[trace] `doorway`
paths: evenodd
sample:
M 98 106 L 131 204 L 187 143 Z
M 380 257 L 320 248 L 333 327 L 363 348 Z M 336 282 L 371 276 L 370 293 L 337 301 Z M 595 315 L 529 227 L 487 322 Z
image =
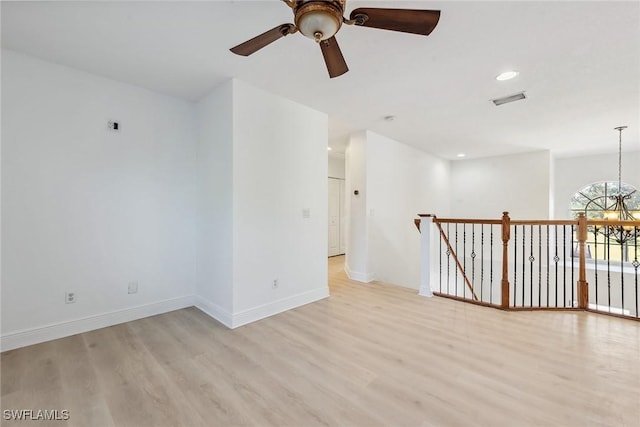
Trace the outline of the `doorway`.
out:
M 344 204 L 345 180 L 337 178 L 328 178 L 328 257 L 342 255 L 345 253 L 345 231 Z

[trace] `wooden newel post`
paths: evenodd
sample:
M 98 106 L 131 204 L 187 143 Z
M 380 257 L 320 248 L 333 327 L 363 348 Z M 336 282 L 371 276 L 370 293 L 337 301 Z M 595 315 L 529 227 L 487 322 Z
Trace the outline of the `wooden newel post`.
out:
M 508 243 L 510 239 L 510 218 L 508 212 L 504 211 L 502 218 L 502 240 L 503 244 L 502 267 L 501 294 L 501 306 L 504 310 L 509 308 L 509 299 L 510 287 L 508 279 Z
M 578 308 L 587 310 L 589 302 L 589 293 L 588 284 L 586 280 L 586 264 L 585 243 L 588 237 L 587 222 L 585 215 L 581 212 L 578 216 L 578 223 L 577 236 L 578 244 L 579 266 L 579 279 L 577 284 L 578 298 Z

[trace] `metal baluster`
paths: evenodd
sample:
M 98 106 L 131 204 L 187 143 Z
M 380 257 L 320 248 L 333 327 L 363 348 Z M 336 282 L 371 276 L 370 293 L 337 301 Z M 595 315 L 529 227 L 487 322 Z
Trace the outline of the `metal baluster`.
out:
M 533 305 L 533 266 L 535 261 L 535 257 L 533 255 L 533 242 L 534 238 L 533 229 L 533 225 L 530 225 L 530 254 L 529 258 L 530 266 L 530 307 L 534 306 Z M 523 301 L 523 307 L 524 305 L 524 299 Z
M 542 239 L 541 235 L 542 231 L 542 227 L 540 224 L 538 227 L 538 233 L 539 237 L 538 241 L 539 245 L 539 252 L 538 256 L 539 262 L 538 267 L 539 265 L 538 278 L 538 307 L 542 306 L 541 305 L 541 289 L 542 267 Z M 546 266 L 547 274 L 547 282 L 549 279 L 549 249 L 548 251 L 549 245 L 549 227 L 547 224 L 546 229 L 546 240 L 547 268 Z
M 450 295 L 450 258 L 451 254 L 448 246 L 447 249 L 446 253 L 447 257 L 447 294 Z M 447 239 L 450 240 L 450 223 L 447 223 Z
M 594 227 L 594 259 L 595 291 L 595 301 L 596 307 L 598 304 L 598 261 L 597 263 L 598 257 L 598 245 L 597 236 L 598 230 L 597 232 L 597 227 Z
M 628 258 L 625 254 L 624 247 L 624 242 L 620 242 L 620 250 L 621 254 L 620 263 L 620 273 L 621 295 L 621 309 L 622 315 L 624 312 L 624 261 L 627 257 Z
M 470 256 L 471 256 L 472 268 L 472 277 L 471 281 L 473 289 L 475 289 L 475 256 L 476 258 L 475 249 L 475 224 L 471 224 L 472 231 L 472 250 Z M 480 301 L 482 301 L 482 299 L 480 296 Z
M 463 267 L 462 269 L 464 277 L 467 277 L 466 272 L 466 224 L 463 223 Z M 466 286 L 463 285 L 463 298 L 466 298 Z
M 526 280 L 526 275 L 525 258 L 526 256 L 524 252 L 526 249 L 526 243 L 527 229 L 523 224 L 522 229 L 522 307 L 524 307 L 525 284 Z
M 567 297 L 566 282 L 566 268 L 563 268 L 563 291 L 564 299 L 563 297 L 564 307 L 567 307 L 567 303 L 566 299 Z M 566 260 L 566 246 L 565 242 L 566 232 L 566 225 L 563 225 L 563 259 Z M 557 254 L 557 226 L 555 227 L 556 233 L 556 269 L 558 264 L 559 258 Z
M 459 252 L 458 249 L 458 223 L 455 223 L 455 249 L 454 251 L 457 258 Z M 454 284 L 455 294 L 457 297 L 457 292 L 458 272 L 458 268 L 454 267 L 455 275 L 455 280 Z M 463 292 L 464 294 L 464 290 L 463 288 Z
M 635 271 L 635 307 L 636 317 L 640 317 L 640 313 L 638 311 L 639 298 L 638 291 L 638 268 L 640 267 L 640 263 L 638 259 L 638 240 L 639 234 L 638 236 L 639 227 L 634 227 L 634 238 L 635 244 L 634 255 L 634 260 L 633 264 Z
M 608 233 L 606 236 L 606 243 L 607 265 L 607 290 L 608 311 L 611 312 L 611 276 L 610 261 L 611 257 L 610 248 L 611 250 L 610 243 L 610 237 Z
M 549 228 L 547 224 L 547 258 L 546 279 L 546 307 L 550 307 L 550 279 L 549 258 L 549 238 L 548 234 Z M 557 274 L 557 263 L 556 265 L 556 276 Z
M 440 281 L 439 285 L 440 293 L 442 293 L 442 243 L 443 239 L 441 233 L 438 233 L 440 237 L 439 242 L 439 277 Z M 438 224 L 438 228 L 440 231 L 441 224 Z
M 493 300 L 493 238 L 494 234 L 493 233 L 494 226 L 492 223 L 490 226 L 490 301 L 492 304 Z
M 513 225 L 513 233 L 514 239 L 513 237 L 514 251 L 513 264 L 514 278 L 513 283 L 509 284 L 513 289 L 513 305 L 515 308 L 516 304 L 517 282 L 517 269 L 519 261 L 518 254 L 518 247 L 519 243 L 518 238 L 518 229 L 517 225 Z
M 573 306 L 575 299 L 575 292 L 576 284 L 574 278 L 575 261 L 574 246 L 574 242 L 573 238 L 574 232 L 574 227 L 572 224 L 571 228 L 572 232 L 571 249 L 571 291 L 572 299 L 571 297 L 572 306 Z M 565 242 L 564 240 L 565 248 L 565 252 L 566 250 L 566 227 L 565 230 Z M 566 261 L 566 256 L 565 259 Z
M 484 284 L 483 286 L 484 276 L 484 224 L 481 224 L 481 269 L 480 274 L 481 294 L 480 298 L 482 302 L 483 300 L 483 290 Z

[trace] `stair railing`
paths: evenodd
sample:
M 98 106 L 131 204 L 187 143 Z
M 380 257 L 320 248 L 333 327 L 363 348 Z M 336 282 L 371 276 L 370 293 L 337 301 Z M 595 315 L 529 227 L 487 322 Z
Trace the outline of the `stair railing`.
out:
M 421 214 L 415 223 L 419 230 L 423 227 L 433 238 L 422 239 L 430 247 L 423 251 L 423 271 L 420 294 L 429 295 L 424 289 L 432 290 L 434 295 L 506 310 L 586 310 L 640 320 L 638 306 L 640 302 L 639 287 L 640 221 L 619 221 L 589 220 L 581 213 L 576 220 L 512 220 L 505 211 L 500 219 L 470 219 L 438 218 L 434 215 Z M 598 230 L 604 227 L 625 227 L 635 238 L 623 244 L 611 243 L 607 237 L 605 244 L 598 241 Z M 591 258 L 591 246 L 608 256 L 606 261 Z M 629 259 L 612 259 L 612 254 L 619 253 Z

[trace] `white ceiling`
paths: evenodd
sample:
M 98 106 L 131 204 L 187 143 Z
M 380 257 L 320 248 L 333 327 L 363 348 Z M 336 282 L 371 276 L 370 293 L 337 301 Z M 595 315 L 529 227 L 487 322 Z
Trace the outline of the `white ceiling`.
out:
M 442 11 L 440 23 L 429 37 L 364 28 L 344 26 L 336 36 L 351 70 L 341 77 L 329 80 L 319 47 L 299 34 L 288 36 L 247 58 L 234 55 L 227 49 L 281 23 L 292 22 L 291 9 L 277 0 L 261 1 L 155 2 L 1 2 L 3 47 L 174 96 L 196 100 L 225 80 L 234 77 L 329 114 L 331 146 L 343 151 L 349 132 L 365 128 L 452 160 L 460 152 L 476 157 L 549 149 L 559 156 L 617 151 L 617 136 L 613 126 L 630 125 L 623 137 L 625 151 L 640 150 L 640 2 L 512 1 L 348 1 L 347 12 L 361 6 L 437 9 Z M 525 90 L 528 99 L 496 108 L 489 100 Z M 493 77 L 507 69 L 517 69 L 521 75 L 512 81 L 499 82 Z M 387 115 L 398 116 L 392 123 L 382 120 Z

